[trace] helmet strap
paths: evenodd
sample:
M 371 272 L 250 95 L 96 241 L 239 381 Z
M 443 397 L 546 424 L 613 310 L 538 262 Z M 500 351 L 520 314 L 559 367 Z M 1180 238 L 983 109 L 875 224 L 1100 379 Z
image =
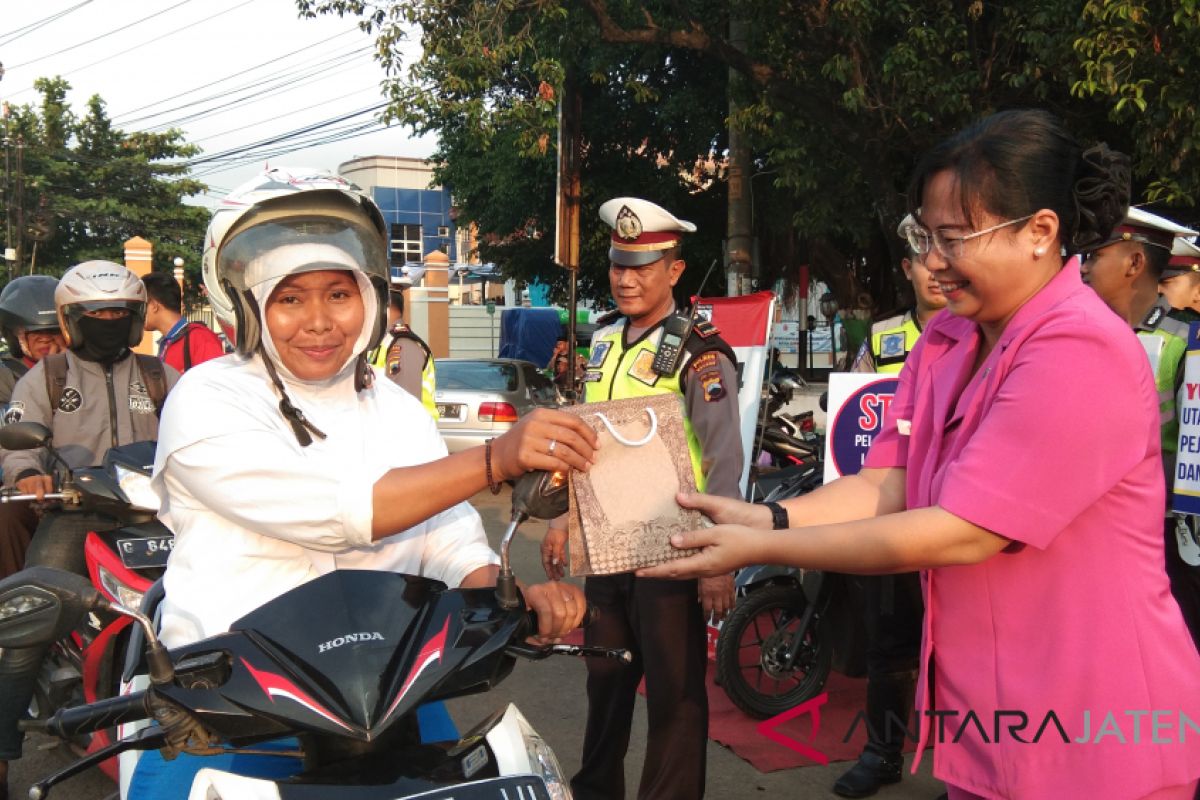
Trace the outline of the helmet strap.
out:
M 287 393 L 270 358 L 269 359 L 260 344 L 256 349 L 265 366 L 266 370 L 281 398 L 279 406 L 282 415 L 290 424 L 301 447 L 307 447 L 313 443 L 313 435 L 321 439 L 325 439 L 326 435 L 310 422 L 299 408 L 295 407 Z
M 367 353 L 359 353 L 354 365 L 355 385 L 355 389 L 356 393 L 372 387 L 374 382 L 374 373 L 367 360 Z

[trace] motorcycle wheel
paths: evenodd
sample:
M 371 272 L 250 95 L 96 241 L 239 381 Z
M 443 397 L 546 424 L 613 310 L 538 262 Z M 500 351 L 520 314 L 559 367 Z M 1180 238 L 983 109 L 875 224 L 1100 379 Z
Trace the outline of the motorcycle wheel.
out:
M 771 585 L 752 591 L 738 603 L 723 624 L 718 639 L 716 655 L 718 682 L 734 704 L 750 716 L 761 719 L 770 718 L 790 709 L 818 694 L 824 685 L 831 667 L 832 655 L 831 648 L 816 617 L 806 631 L 799 630 L 807 600 L 799 586 Z M 782 662 L 788 647 L 798 636 L 804 639 L 792 668 L 786 668 Z

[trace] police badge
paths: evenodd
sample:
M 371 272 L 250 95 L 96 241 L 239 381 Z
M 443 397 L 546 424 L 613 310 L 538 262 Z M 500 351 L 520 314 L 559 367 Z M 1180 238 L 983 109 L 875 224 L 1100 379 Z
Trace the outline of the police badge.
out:
M 617 215 L 615 220 L 614 229 L 619 237 L 626 240 L 633 240 L 638 238 L 643 233 L 643 227 L 640 218 L 627 206 L 622 206 Z
M 880 356 L 884 358 L 900 356 L 904 356 L 906 344 L 904 332 L 886 334 L 881 337 L 880 348 Z

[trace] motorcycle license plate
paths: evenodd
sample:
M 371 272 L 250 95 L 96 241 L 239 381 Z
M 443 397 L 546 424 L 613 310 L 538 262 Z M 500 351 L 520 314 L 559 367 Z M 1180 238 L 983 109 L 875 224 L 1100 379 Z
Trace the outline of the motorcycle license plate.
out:
M 452 419 L 461 421 L 463 404 L 451 403 L 438 403 L 436 405 L 439 418 L 444 419 Z
M 165 567 L 173 547 L 174 537 L 152 537 L 150 538 L 132 538 L 118 539 L 116 543 L 120 557 L 124 566 L 131 569 L 159 567 Z

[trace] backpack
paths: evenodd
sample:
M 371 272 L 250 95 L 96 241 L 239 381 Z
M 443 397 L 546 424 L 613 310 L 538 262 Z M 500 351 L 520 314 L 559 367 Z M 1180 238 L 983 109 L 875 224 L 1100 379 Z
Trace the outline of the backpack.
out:
M 156 356 L 134 353 L 139 372 L 154 405 L 156 417 L 160 417 L 163 402 L 167 393 L 166 373 L 163 364 Z M 56 411 L 64 391 L 67 375 L 67 357 L 65 352 L 46 356 L 41 360 L 44 364 L 46 386 L 52 415 Z

